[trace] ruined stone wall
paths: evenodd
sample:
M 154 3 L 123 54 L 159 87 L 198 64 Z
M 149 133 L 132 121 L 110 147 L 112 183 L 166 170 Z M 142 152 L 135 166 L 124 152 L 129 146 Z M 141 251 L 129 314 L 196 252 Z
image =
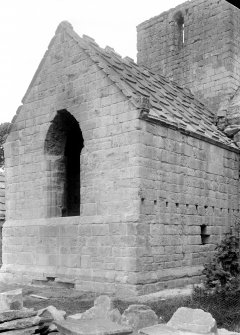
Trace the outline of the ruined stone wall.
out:
M 2 264 L 2 230 L 3 224 L 5 221 L 5 178 L 4 173 L 0 172 L 0 264 Z
M 239 64 L 239 34 L 240 10 L 224 0 L 193 0 L 188 1 L 141 24 L 137 27 L 138 37 L 137 45 L 138 49 L 138 64 L 147 66 L 154 72 L 158 72 L 169 77 L 181 85 L 187 86 L 194 93 L 220 115 L 225 115 L 229 100 L 235 93 L 239 85 L 239 77 L 240 73 Z
M 145 234 L 140 243 L 139 257 L 137 265 L 139 273 L 136 277 L 139 291 L 143 294 L 178 286 L 183 286 L 198 281 L 201 276 L 202 266 L 212 254 L 216 245 L 228 230 L 230 226 L 234 226 L 239 215 L 239 158 L 238 154 L 216 146 L 203 140 L 184 135 L 175 130 L 158 125 L 143 123 L 139 158 L 141 181 L 141 217 L 140 222 L 144 223 Z
M 4 229 L 3 271 L 18 273 L 27 278 L 35 277 L 53 276 L 74 281 L 79 289 L 94 290 L 109 292 L 117 291 L 121 295 L 121 289 L 127 287 L 131 290 L 132 286 L 127 279 L 134 269 L 130 266 L 136 261 L 133 255 L 136 245 L 136 237 L 131 227 L 137 219 L 139 210 L 139 186 L 138 169 L 132 157 L 136 156 L 136 143 L 138 139 L 138 113 L 113 83 L 79 46 L 76 41 L 60 30 L 56 36 L 33 83 L 24 99 L 24 103 L 14 122 L 12 130 L 5 145 L 7 191 L 6 195 L 7 219 Z M 58 111 L 64 109 L 71 113 L 79 123 L 84 141 L 80 162 L 81 170 L 81 194 L 80 216 L 48 218 L 49 186 L 48 182 L 51 171 L 51 165 L 44 152 L 45 139 L 51 123 Z

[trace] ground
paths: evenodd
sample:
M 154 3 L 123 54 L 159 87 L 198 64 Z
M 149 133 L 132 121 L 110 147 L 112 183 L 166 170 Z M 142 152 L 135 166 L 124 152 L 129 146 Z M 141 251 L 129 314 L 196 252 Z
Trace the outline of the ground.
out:
M 151 307 L 163 322 L 168 322 L 176 310 L 180 307 L 200 308 L 207 312 L 210 312 L 217 322 L 218 328 L 225 328 L 232 331 L 240 332 L 240 291 L 230 294 L 210 296 L 198 291 L 191 295 L 186 295 L 187 292 L 177 290 L 173 290 L 170 296 L 168 291 L 163 292 L 157 296 L 156 294 L 147 296 L 122 300 L 113 297 L 114 307 L 119 309 L 121 315 L 130 304 L 145 304 Z M 83 292 L 70 288 L 66 288 L 53 286 L 19 285 L 8 285 L 0 283 L 0 292 L 19 288 L 23 288 L 23 293 L 24 307 L 32 307 L 36 310 L 52 305 L 58 309 L 66 311 L 67 315 L 83 312 L 92 307 L 95 299 L 99 294 L 91 292 Z M 39 298 L 30 296 L 33 294 L 39 296 Z
M 95 293 L 87 292 L 82 292 L 67 288 L 51 287 L 38 286 L 28 285 L 6 285 L 0 284 L 0 290 L 1 292 L 18 288 L 23 288 L 23 299 L 24 307 L 32 307 L 37 310 L 41 309 L 50 305 L 54 306 L 58 309 L 66 311 L 68 315 L 82 312 L 88 309 L 93 306 L 93 302 L 97 295 Z M 46 299 L 31 297 L 32 294 L 45 298 Z

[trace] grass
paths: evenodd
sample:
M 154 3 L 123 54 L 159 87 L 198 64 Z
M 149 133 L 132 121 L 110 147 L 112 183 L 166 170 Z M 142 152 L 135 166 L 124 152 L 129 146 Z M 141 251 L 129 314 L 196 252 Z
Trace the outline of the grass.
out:
M 234 292 L 235 293 L 206 295 L 203 290 L 199 289 L 194 292 L 192 296 L 177 296 L 172 298 L 164 299 L 147 303 L 164 322 L 168 322 L 176 310 L 180 307 L 199 308 L 210 313 L 216 321 L 218 328 L 224 328 L 231 331 L 240 332 L 240 291 Z M 37 310 L 52 305 L 58 309 L 66 311 L 68 315 L 83 312 L 92 307 L 97 294 L 89 292 L 80 292 L 73 289 L 68 289 L 48 287 L 41 287 L 12 285 L 14 286 L 5 285 L 0 288 L 0 292 L 18 288 L 21 287 L 23 290 L 24 306 L 29 308 L 33 307 Z M 123 300 L 114 299 L 115 308 L 119 308 L 121 315 L 129 305 L 137 302 L 127 302 Z M 49 300 L 44 300 L 32 298 L 30 294 L 34 294 L 47 297 Z
M 205 294 L 201 291 L 197 291 L 191 296 L 170 298 L 165 300 L 157 301 L 148 304 L 163 321 L 164 322 L 168 322 L 177 309 L 181 307 L 198 308 L 210 313 L 216 321 L 218 328 L 224 328 L 231 331 L 240 332 L 240 291 L 236 293 L 228 294 L 221 294 L 209 295 Z M 125 302 L 120 300 L 115 301 L 115 306 L 119 309 L 121 313 L 127 308 L 130 303 Z

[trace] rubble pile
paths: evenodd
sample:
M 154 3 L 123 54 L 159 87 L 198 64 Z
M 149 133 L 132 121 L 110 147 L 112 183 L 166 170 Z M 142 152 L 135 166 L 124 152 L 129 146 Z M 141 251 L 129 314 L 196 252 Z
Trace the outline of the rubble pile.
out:
M 32 308 L 24 308 L 23 305 L 22 289 L 14 290 L 0 293 L 0 333 L 8 335 L 28 335 L 37 334 L 42 335 L 53 334 L 59 334 L 56 327 L 53 322 L 58 320 L 59 321 L 64 319 L 66 313 L 62 311 L 58 311 L 55 307 L 51 306 L 41 310 L 36 311 Z
M 59 310 L 53 306 L 49 306 L 40 310 L 36 311 L 32 308 L 23 308 L 22 289 L 11 291 L 0 293 L 0 334 L 11 335 L 31 335 L 35 334 L 44 335 L 52 335 L 56 334 L 63 335 L 167 335 L 240 335 L 240 333 L 230 332 L 224 329 L 217 329 L 217 325 L 215 320 L 210 313 L 204 312 L 203 310 L 184 307 L 179 308 L 174 314 L 168 323 L 164 323 L 161 317 L 159 318 L 151 308 L 145 305 L 131 305 L 121 314 L 119 310 L 115 307 L 112 299 L 105 295 L 99 296 L 94 302 L 94 306 L 84 312 L 67 316 L 65 311 Z

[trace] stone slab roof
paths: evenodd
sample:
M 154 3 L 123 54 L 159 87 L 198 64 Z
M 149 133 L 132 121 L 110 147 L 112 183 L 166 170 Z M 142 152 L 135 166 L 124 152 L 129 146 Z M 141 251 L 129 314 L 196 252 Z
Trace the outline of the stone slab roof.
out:
M 3 173 L 1 171 L 0 174 L 0 221 L 3 220 L 5 220 L 5 177 Z
M 49 48 L 44 57 L 29 87 L 29 90 L 33 84 L 50 49 L 58 33 L 62 31 L 69 34 L 89 56 L 105 73 L 118 87 L 129 100 L 138 108 L 142 111 L 142 117 L 147 120 L 156 123 L 160 123 L 201 139 L 206 140 L 214 144 L 222 146 L 232 150 L 239 150 L 239 147 L 221 131 L 217 127 L 214 123 L 214 113 L 203 104 L 187 89 L 181 87 L 176 83 L 169 80 L 165 77 L 150 71 L 146 68 L 138 65 L 129 57 L 123 58 L 115 52 L 113 48 L 107 47 L 104 49 L 98 46 L 94 39 L 85 35 L 82 37 L 75 33 L 70 23 L 63 21 L 58 27 L 55 36 L 50 43 Z M 23 103 L 28 93 L 28 90 L 23 101 Z

